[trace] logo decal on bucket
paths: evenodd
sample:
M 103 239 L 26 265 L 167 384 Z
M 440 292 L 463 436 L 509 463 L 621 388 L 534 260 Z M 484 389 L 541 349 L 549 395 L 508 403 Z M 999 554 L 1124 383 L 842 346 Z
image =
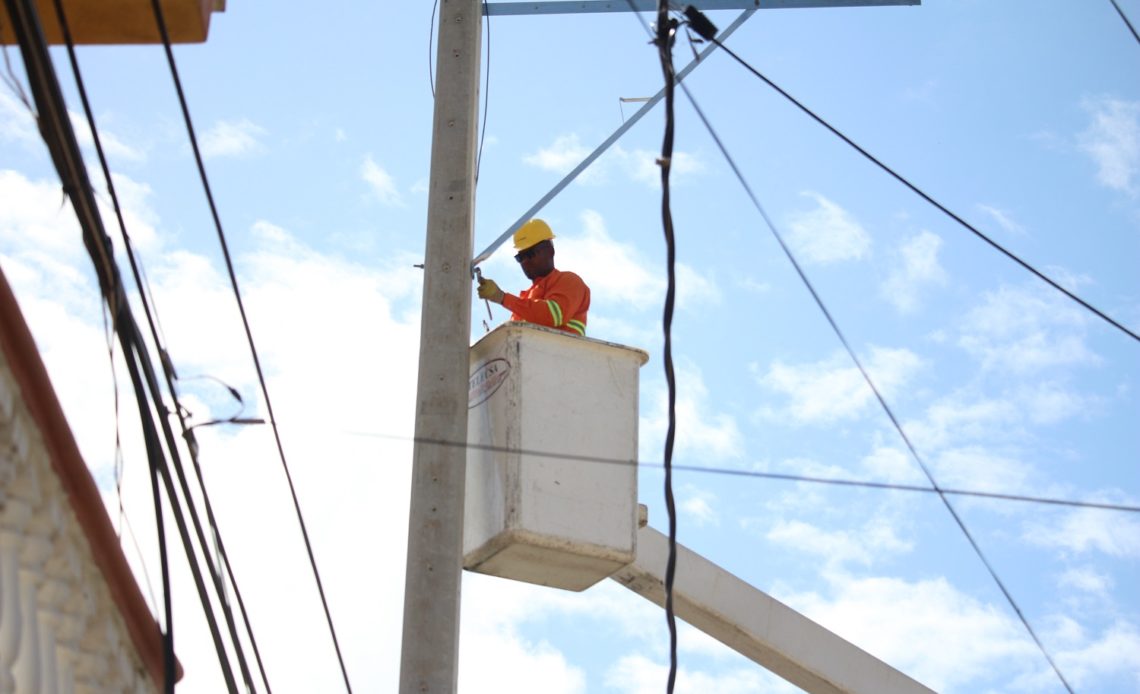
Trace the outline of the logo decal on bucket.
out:
M 468 408 L 471 409 L 480 405 L 492 396 L 507 378 L 511 368 L 506 359 L 496 358 L 484 363 L 476 368 L 469 379 L 469 393 Z

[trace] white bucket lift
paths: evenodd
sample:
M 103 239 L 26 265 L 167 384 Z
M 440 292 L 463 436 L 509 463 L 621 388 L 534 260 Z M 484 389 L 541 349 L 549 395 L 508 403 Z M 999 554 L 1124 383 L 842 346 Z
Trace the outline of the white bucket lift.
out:
M 664 572 L 669 548 L 667 538 L 649 526 L 638 530 L 637 477 L 638 387 L 640 367 L 649 359 L 644 351 L 512 321 L 497 328 L 471 347 L 463 566 L 472 571 L 580 592 L 608 576 L 657 605 L 664 604 Z M 679 544 L 673 600 L 677 616 L 811 694 L 934 694 L 930 689 Z
M 638 523 L 637 486 L 637 453 L 639 368 L 649 359 L 645 351 L 523 323 L 509 321 L 483 337 L 470 349 L 470 385 L 464 535 L 464 565 L 468 570 L 580 592 L 635 560 Z

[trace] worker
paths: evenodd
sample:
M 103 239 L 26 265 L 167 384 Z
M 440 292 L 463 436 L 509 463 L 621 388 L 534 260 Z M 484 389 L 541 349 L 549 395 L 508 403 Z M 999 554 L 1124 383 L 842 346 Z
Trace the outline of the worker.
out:
M 511 321 L 523 321 L 559 329 L 581 336 L 585 336 L 587 315 L 590 303 L 590 290 L 581 278 L 574 273 L 556 270 L 554 264 L 555 249 L 552 242 L 555 236 L 547 223 L 540 219 L 531 219 L 520 227 L 514 235 L 515 258 L 526 276 L 533 284 L 517 296 L 503 292 L 493 280 L 480 278 L 478 297 L 500 304 L 512 312 Z

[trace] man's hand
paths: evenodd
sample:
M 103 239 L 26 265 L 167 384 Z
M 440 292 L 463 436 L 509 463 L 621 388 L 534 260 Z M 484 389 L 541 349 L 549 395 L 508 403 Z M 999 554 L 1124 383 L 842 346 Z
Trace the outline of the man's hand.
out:
M 477 292 L 479 297 L 499 304 L 503 302 L 504 293 L 494 281 L 489 279 L 482 279 L 479 283 Z

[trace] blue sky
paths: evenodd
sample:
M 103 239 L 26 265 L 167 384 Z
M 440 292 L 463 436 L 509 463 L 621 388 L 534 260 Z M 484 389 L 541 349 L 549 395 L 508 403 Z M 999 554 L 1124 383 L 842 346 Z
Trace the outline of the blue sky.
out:
M 415 378 L 430 141 L 429 4 L 334 3 L 323 10 L 234 2 L 213 20 L 208 43 L 175 50 L 351 677 L 357 691 L 390 691 L 398 671 Z M 939 481 L 947 487 L 1130 504 L 1140 502 L 1139 346 L 1015 266 L 853 152 L 728 58 L 714 54 L 687 83 Z M 758 11 L 728 42 L 743 58 L 962 217 L 1135 331 L 1140 324 L 1140 48 L 1109 2 L 929 0 L 919 7 Z M 678 94 L 673 198 L 680 292 L 673 337 L 680 386 L 677 464 L 922 484 L 922 476 L 682 94 Z M 1062 692 L 1059 683 L 937 497 L 681 472 L 676 477 L 681 542 L 937 690 L 949 692 Z M 79 49 L 81 66 L 188 406 L 197 421 L 233 414 L 237 407 L 207 375 L 238 387 L 252 412 L 265 413 L 160 47 L 99 47 Z M 661 87 L 660 70 L 640 23 L 626 14 L 494 18 L 491 23 L 487 124 L 477 197 L 476 250 L 486 246 L 621 123 L 620 97 L 650 96 Z M 1140 688 L 1140 518 L 1126 513 L 954 498 L 953 503 L 1075 691 L 1132 692 Z M 6 88 L 0 91 L 0 267 L 14 286 L 79 440 L 115 516 L 113 384 L 93 277 L 73 217 L 30 116 Z M 468 574 L 463 581 L 462 691 L 647 692 L 664 688 L 668 639 L 660 610 L 611 582 L 577 595 Z M 641 392 L 641 458 L 660 462 L 665 419 L 659 316 L 665 284 L 656 169 L 663 119 L 656 109 L 541 213 L 557 233 L 558 266 L 581 273 L 594 290 L 589 335 L 647 349 Z M 342 685 L 268 429 L 201 429 L 204 473 L 275 691 L 335 691 Z M 795 689 L 693 630 L 682 628 L 680 692 L 787 692 Z M 125 538 L 126 554 L 157 581 L 146 465 L 130 408 L 124 408 L 123 505 L 143 553 Z M 176 571 L 176 630 L 186 692 L 217 692 L 220 680 L 187 572 Z M 644 470 L 639 493 L 654 526 L 665 528 L 660 472 Z M 484 264 L 484 274 L 515 290 L 527 284 L 505 250 Z M 73 112 L 81 113 L 65 54 L 53 54 Z M 473 302 L 473 339 L 482 333 L 483 304 Z M 1135 24 L 1140 1 L 1119 0 Z M 679 39 L 674 58 L 683 65 L 692 53 Z M 711 19 L 724 28 L 736 13 L 716 12 Z

